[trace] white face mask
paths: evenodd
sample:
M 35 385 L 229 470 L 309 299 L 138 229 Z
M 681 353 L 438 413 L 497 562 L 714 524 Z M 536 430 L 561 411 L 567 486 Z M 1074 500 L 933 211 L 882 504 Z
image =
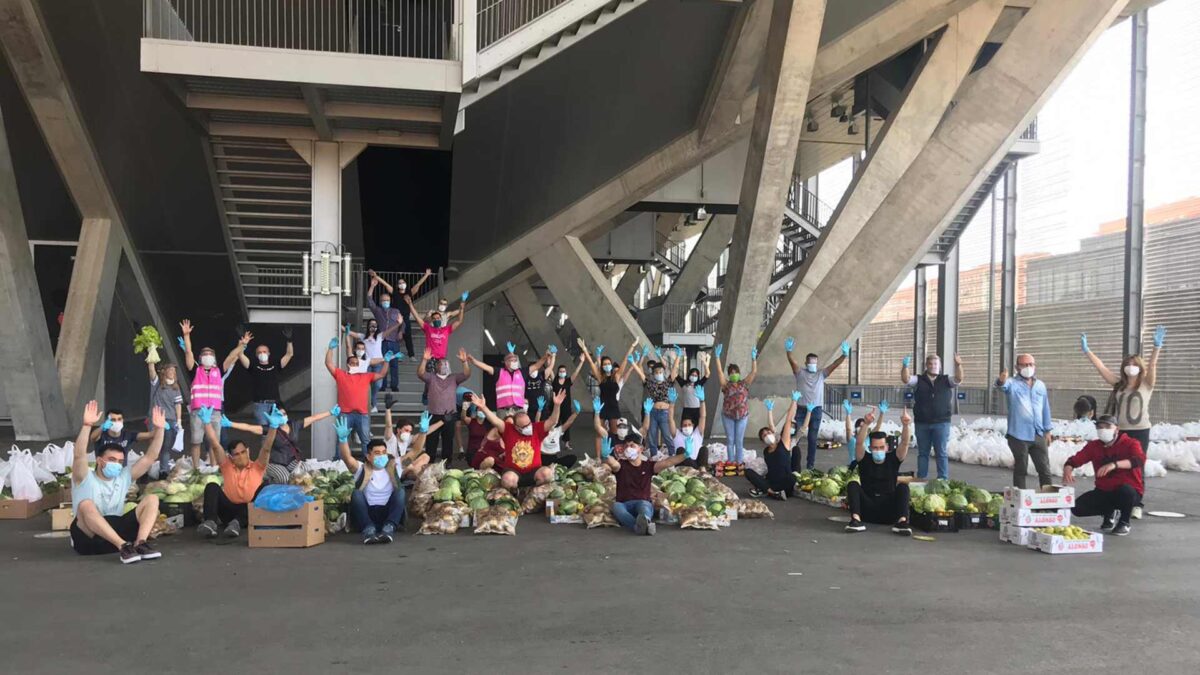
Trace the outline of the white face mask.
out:
M 355 354 L 359 359 L 365 358 L 366 354 L 366 350 L 357 350 L 356 349 Z
M 210 368 L 215 365 L 215 357 L 210 354 L 201 355 L 200 362 L 203 367 Z
M 632 461 L 637 459 L 640 455 L 640 450 L 636 447 L 628 447 L 625 451 L 625 456 L 627 460 Z
M 654 378 L 656 382 L 661 383 L 665 381 L 665 375 L 661 373 L 655 373 Z
M 262 364 L 267 364 L 269 360 L 269 353 L 259 353 L 257 356 L 258 361 Z
M 1024 378 L 1028 379 L 1032 379 L 1034 375 L 1036 370 L 1034 366 L 1028 366 L 1020 369 L 1020 375 Z
M 524 427 L 520 427 L 519 430 L 520 434 L 527 436 L 531 436 L 533 432 L 533 428 L 531 424 Z
M 1116 430 L 1111 428 L 1102 428 L 1097 430 L 1098 437 L 1105 444 L 1111 443 L 1116 438 Z
M 439 377 L 444 378 L 448 377 L 450 373 L 450 365 L 442 363 L 438 367 L 437 373 Z
M 438 311 L 440 312 L 444 312 L 446 311 L 448 306 L 445 304 L 439 304 L 438 307 Z
M 763 439 L 765 444 L 769 446 L 774 446 L 778 438 L 773 434 L 766 434 Z
M 114 421 L 109 430 L 115 434 L 120 434 L 123 429 L 123 421 Z
M 404 431 L 399 434 L 399 438 L 402 444 L 406 444 L 410 443 L 412 438 L 412 434 L 408 431 Z
M 176 381 L 175 378 L 164 378 L 163 382 L 167 385 L 174 385 Z
M 518 366 L 518 362 L 514 360 L 506 361 L 506 367 L 511 371 L 517 370 Z
M 940 374 L 941 368 L 941 364 L 938 360 L 930 363 L 927 368 L 928 373 L 934 375 Z
M 559 371 L 558 374 L 559 379 L 565 379 L 567 376 L 567 372 L 565 371 Z
M 624 439 L 628 434 L 628 428 L 624 427 L 618 427 L 616 433 L 617 437 L 620 439 Z
M 698 382 L 698 377 L 694 375 L 688 377 L 689 381 L 690 382 L 694 384 Z
M 694 428 L 690 426 L 685 426 L 680 428 L 681 433 L 686 436 L 690 436 L 693 432 Z
M 817 372 L 818 368 L 818 364 L 814 363 L 809 363 L 805 365 L 809 373 L 813 373 Z
M 1140 372 L 1140 367 L 1136 365 L 1129 365 L 1124 367 L 1124 372 L 1127 376 L 1131 377 L 1137 377 Z
M 396 288 L 397 288 L 398 292 L 403 293 L 405 292 L 407 287 L 405 283 L 401 283 L 399 284 L 398 284 Z
M 368 367 L 366 363 L 361 362 L 354 366 L 350 366 L 348 370 L 351 374 L 359 374 L 368 372 Z

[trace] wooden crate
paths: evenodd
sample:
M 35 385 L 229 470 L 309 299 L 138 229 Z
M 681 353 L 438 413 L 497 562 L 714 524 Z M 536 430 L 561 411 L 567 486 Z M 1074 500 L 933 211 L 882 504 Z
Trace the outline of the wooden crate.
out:
M 35 516 L 58 505 L 62 500 L 58 490 L 44 494 L 41 500 L 35 501 L 8 499 L 0 500 L 0 519 L 27 519 Z
M 249 507 L 249 529 L 248 542 L 250 547 L 273 548 L 294 548 L 315 546 L 324 542 L 326 530 L 323 501 L 313 501 L 298 509 L 286 512 L 275 512 L 258 509 L 251 503 Z

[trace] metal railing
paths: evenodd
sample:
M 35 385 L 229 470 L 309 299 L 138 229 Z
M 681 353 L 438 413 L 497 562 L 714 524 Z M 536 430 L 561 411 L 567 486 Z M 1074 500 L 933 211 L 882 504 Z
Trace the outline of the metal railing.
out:
M 444 271 L 440 268 L 432 271 L 431 276 L 422 284 L 414 301 L 416 309 L 423 313 L 436 309 L 439 299 L 438 293 L 429 292 L 442 286 Z M 365 317 L 370 308 L 365 295 L 371 279 L 361 262 L 354 265 L 353 277 L 355 281 L 349 305 L 356 309 L 361 316 Z M 424 272 L 403 272 L 375 270 L 376 274 L 395 291 L 400 281 L 404 280 L 410 292 L 424 275 Z M 380 292 L 387 291 L 382 284 L 376 292 L 376 300 Z M 397 297 L 393 297 L 393 303 L 403 302 Z
M 819 199 L 817 195 L 804 186 L 804 181 L 797 174 L 793 176 L 786 203 L 788 208 L 792 210 L 819 228 L 823 228 L 829 222 L 835 208 Z
M 1022 133 L 1019 137 L 1019 140 L 1039 140 L 1038 133 L 1038 121 L 1036 116 Z
M 240 277 L 248 309 L 271 309 L 302 308 L 310 306 L 311 299 L 302 292 L 302 272 L 300 266 L 272 265 L 244 265 L 240 272 Z
M 688 303 L 664 303 L 662 307 L 662 333 L 681 333 L 714 335 L 716 330 L 716 321 L 709 321 L 716 312 L 708 307 L 709 302 L 698 305 L 692 305 Z
M 456 14 L 462 5 L 459 0 L 143 0 L 143 37 L 205 43 L 414 58 L 457 60 L 456 37 Z
M 570 0 L 478 0 L 477 19 L 477 49 L 483 50 L 558 7 Z

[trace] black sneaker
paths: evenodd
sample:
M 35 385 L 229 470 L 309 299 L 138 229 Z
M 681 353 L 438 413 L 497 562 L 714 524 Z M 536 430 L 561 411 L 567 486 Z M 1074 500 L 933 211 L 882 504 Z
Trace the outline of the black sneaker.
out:
M 907 521 L 903 522 L 897 522 L 892 528 L 892 532 L 898 535 L 907 537 L 912 535 L 912 531 Z
M 228 523 L 224 529 L 223 533 L 226 538 L 235 538 L 239 537 L 241 533 L 239 520 L 234 519 Z
M 369 545 L 378 543 L 379 541 L 378 535 L 376 530 L 372 525 L 362 531 L 363 543 Z
M 637 517 L 635 524 L 635 534 L 644 535 L 648 533 L 650 522 L 643 513 Z
M 1112 529 L 1111 534 L 1115 536 L 1125 536 L 1129 534 L 1131 530 L 1129 524 L 1125 523 L 1119 523 Z
M 162 554 L 151 546 L 148 541 L 143 541 L 135 544 L 134 548 L 135 552 L 140 556 L 141 560 L 148 560 L 160 558 Z
M 763 491 L 753 488 L 749 492 L 749 496 L 756 498 L 761 498 L 767 493 Z
M 852 520 L 845 526 L 845 531 L 849 533 L 853 533 L 862 532 L 866 530 L 865 524 L 864 524 L 859 520 Z
M 787 497 L 786 492 L 782 491 L 776 491 L 771 493 L 771 496 L 781 501 L 786 501 Z
M 197 527 L 197 533 L 209 539 L 216 538 L 218 534 L 217 525 L 213 520 L 206 520 Z
M 382 529 L 382 531 L 376 537 L 376 543 L 392 543 L 394 540 L 394 527 L 390 524 L 386 524 Z
M 1114 525 L 1114 518 L 1111 516 L 1105 516 L 1101 525 L 1100 530 L 1107 531 L 1113 529 Z
M 119 552 L 120 561 L 122 564 L 126 564 L 139 562 L 142 558 L 133 545 L 127 542 L 120 547 Z

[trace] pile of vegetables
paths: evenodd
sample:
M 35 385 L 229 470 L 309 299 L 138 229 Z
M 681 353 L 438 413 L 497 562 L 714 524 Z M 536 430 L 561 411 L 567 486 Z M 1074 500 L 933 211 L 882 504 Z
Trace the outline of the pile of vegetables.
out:
M 294 484 L 298 478 L 302 484 L 311 482 L 310 489 L 305 491 L 317 500 L 323 501 L 326 520 L 332 522 L 337 521 L 341 514 L 346 512 L 354 487 L 354 475 L 346 471 L 326 470 L 320 470 L 312 474 L 306 474 L 293 480 Z
M 669 469 L 652 478 L 653 485 L 663 493 L 672 511 L 676 513 L 691 507 L 703 507 L 712 517 L 719 517 L 725 514 L 727 507 L 727 496 L 713 489 L 701 478 L 694 476 L 688 477 L 678 470 Z
M 598 505 L 611 506 L 611 497 L 615 495 L 615 481 L 614 485 L 614 495 L 607 495 L 607 488 L 603 482 L 590 480 L 583 470 L 579 468 L 568 469 L 560 465 L 555 465 L 555 479 L 545 498 L 555 502 L 555 514 L 568 516 L 579 515 L 589 508 Z
M 155 494 L 163 504 L 173 504 L 190 503 L 197 500 L 202 499 L 205 488 L 210 483 L 222 484 L 223 480 L 219 473 L 203 473 L 193 470 L 186 473 L 174 474 L 168 479 L 147 483 L 142 494 Z
M 955 513 L 984 513 L 993 517 L 998 516 L 1004 498 L 998 494 L 994 495 L 983 489 L 968 484 L 963 481 L 939 479 L 932 479 L 924 486 L 910 486 L 910 506 L 914 511 L 939 515 L 947 515 Z
M 457 503 L 473 511 L 480 511 L 496 505 L 503 505 L 514 513 L 519 513 L 520 507 L 516 500 L 507 490 L 498 489 L 500 478 L 493 472 L 479 472 L 474 470 L 446 469 L 433 496 L 433 503 Z
M 1068 526 L 1055 526 L 1039 528 L 1037 531 L 1042 533 L 1061 536 L 1066 539 L 1071 540 L 1086 540 L 1091 538 L 1091 533 L 1075 525 Z
M 843 466 L 836 466 L 826 473 L 816 469 L 810 469 L 794 473 L 798 488 L 803 491 L 828 499 L 832 499 L 846 494 L 847 485 L 852 482 L 859 482 L 858 470 L 850 470 Z

